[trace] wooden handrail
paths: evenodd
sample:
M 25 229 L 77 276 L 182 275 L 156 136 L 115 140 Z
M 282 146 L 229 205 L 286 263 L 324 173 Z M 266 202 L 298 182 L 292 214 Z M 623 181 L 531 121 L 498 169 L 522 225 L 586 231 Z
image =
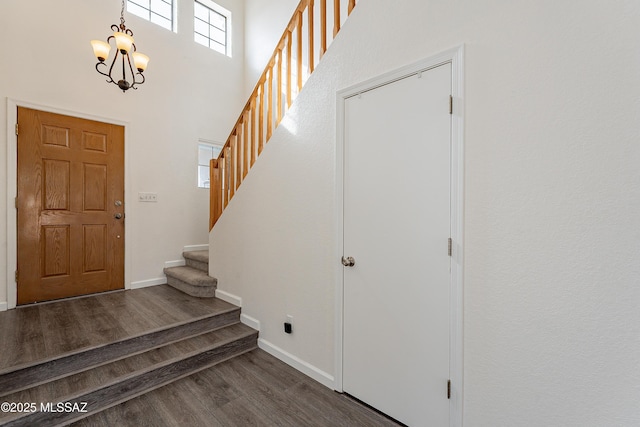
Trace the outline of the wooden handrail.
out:
M 293 102 L 294 95 L 293 84 L 296 88 L 295 95 L 299 94 L 306 80 L 303 74 L 306 66 L 307 78 L 317 67 L 316 58 L 322 58 L 327 49 L 327 0 L 320 0 L 317 5 L 319 13 L 313 12 L 317 4 L 312 0 L 301 0 L 294 12 L 265 68 L 230 133 L 217 159 L 213 159 L 210 164 L 210 229 L 213 227 L 255 162 Z M 341 0 L 334 0 L 331 12 L 333 16 L 332 32 L 335 39 L 343 24 L 341 20 Z M 351 14 L 356 5 L 356 0 L 347 0 L 347 16 Z M 320 42 L 315 44 L 316 32 L 319 25 Z M 296 74 L 296 82 L 291 81 L 294 70 Z M 305 45 L 308 50 L 307 55 L 303 55 Z M 307 32 L 303 31 L 303 25 L 307 26 Z M 304 24 L 305 11 L 307 18 Z M 293 62 L 295 53 L 295 69 Z M 296 44 L 293 50 L 294 38 Z

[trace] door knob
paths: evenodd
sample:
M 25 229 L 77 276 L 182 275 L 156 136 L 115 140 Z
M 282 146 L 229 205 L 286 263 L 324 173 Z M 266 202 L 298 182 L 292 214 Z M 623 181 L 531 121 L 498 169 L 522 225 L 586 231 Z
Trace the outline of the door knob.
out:
M 342 262 L 343 266 L 348 267 L 353 267 L 355 264 L 355 259 L 352 257 L 342 257 Z
M 122 217 L 122 213 L 116 213 L 114 216 L 115 219 L 121 219 Z

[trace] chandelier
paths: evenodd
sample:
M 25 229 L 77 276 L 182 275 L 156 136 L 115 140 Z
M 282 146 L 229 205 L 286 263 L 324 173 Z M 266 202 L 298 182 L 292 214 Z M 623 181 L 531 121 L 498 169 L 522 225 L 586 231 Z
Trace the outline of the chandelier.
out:
M 125 26 L 124 12 L 125 4 L 123 0 L 121 12 L 120 25 L 113 24 L 110 29 L 114 31 L 112 35 L 108 37 L 106 42 L 99 40 L 91 40 L 94 53 L 98 61 L 95 67 L 98 73 L 108 77 L 107 82 L 115 84 L 124 92 L 131 88 L 137 89 L 136 85 L 144 84 L 145 80 L 143 73 L 147 67 L 149 57 L 141 53 L 137 52 L 133 37 L 133 32 Z M 110 42 L 114 40 L 117 49 L 109 67 L 105 62 L 109 56 L 111 48 Z M 120 70 L 120 62 L 121 64 L 122 77 L 118 79 L 117 74 Z M 140 76 L 140 80 L 137 80 L 137 76 Z M 135 66 L 137 73 L 133 70 Z

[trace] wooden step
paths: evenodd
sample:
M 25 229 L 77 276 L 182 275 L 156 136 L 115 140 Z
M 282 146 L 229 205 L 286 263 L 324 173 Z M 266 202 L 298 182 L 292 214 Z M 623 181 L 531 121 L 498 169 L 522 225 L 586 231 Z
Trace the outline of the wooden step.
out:
M 202 250 L 200 251 L 195 251 L 183 252 L 183 256 L 185 259 L 186 266 L 192 267 L 197 269 L 203 271 L 208 274 L 209 256 L 209 250 Z
M 11 394 L 24 389 L 101 365 L 112 361 L 178 341 L 185 338 L 224 327 L 239 322 L 240 308 L 229 305 L 230 308 L 196 319 L 178 323 L 132 337 L 88 348 L 57 356 L 49 360 L 45 359 L 25 365 L 7 368 L 0 372 L 0 396 Z
M 55 425 L 73 422 L 179 379 L 256 348 L 257 344 L 257 331 L 239 323 L 235 323 L 212 331 L 199 334 L 95 367 L 91 369 L 3 397 L 3 401 L 12 402 L 38 402 L 36 412 L 28 413 L 0 413 L 0 424 L 10 426 Z M 71 408 L 78 408 L 82 411 L 69 412 L 45 410 L 41 411 L 40 403 L 46 404 L 49 402 L 55 406 L 58 402 L 63 402 Z
M 207 272 L 188 266 L 164 268 L 164 273 L 167 277 L 167 283 L 173 287 L 192 296 L 199 297 L 214 297 L 217 284 L 217 279 L 209 276 Z

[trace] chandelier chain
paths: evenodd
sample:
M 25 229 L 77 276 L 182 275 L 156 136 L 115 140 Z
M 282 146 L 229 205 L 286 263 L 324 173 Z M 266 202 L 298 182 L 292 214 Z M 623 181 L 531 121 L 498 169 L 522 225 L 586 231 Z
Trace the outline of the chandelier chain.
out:
M 124 13 L 125 7 L 125 2 L 126 1 L 122 0 L 121 15 L 120 22 L 121 20 L 121 26 L 119 26 L 123 29 L 126 28 L 125 25 Z

